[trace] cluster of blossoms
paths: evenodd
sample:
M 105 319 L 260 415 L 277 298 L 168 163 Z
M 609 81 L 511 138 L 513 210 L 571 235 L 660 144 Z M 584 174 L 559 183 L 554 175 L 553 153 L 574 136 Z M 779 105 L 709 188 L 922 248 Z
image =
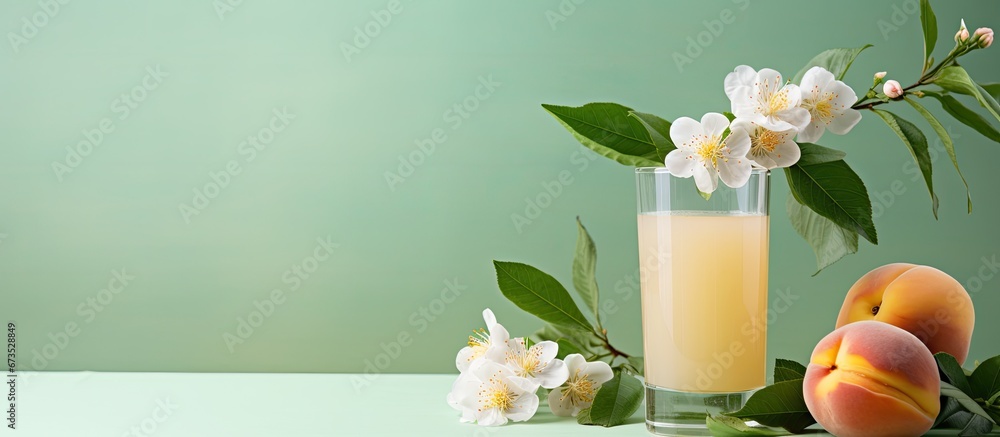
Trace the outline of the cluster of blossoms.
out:
M 498 323 L 491 310 L 487 309 L 482 313 L 488 329 L 475 331 L 467 346 L 460 350 L 456 358 L 456 365 L 460 373 L 447 397 L 448 404 L 461 413 L 461 422 L 474 422 L 484 426 L 498 426 L 510 421 L 526 421 L 534 415 L 539 405 L 537 393 L 539 387 L 549 389 L 548 402 L 553 414 L 560 416 L 576 416 L 582 409 L 590 407 L 598 388 L 614 376 L 608 363 L 599 361 L 587 362 L 581 354 L 568 354 L 563 361 L 557 358 L 558 344 L 551 341 L 542 341 L 529 346 L 525 338 L 510 338 L 508 331 Z
M 679 118 L 671 125 L 669 135 L 677 148 L 666 156 L 665 165 L 670 173 L 679 177 L 694 177 L 698 190 L 709 194 L 717 188 L 719 178 L 729 187 L 740 187 L 746 183 L 753 168 L 773 169 L 792 166 L 800 159 L 800 150 L 796 142 L 817 142 L 827 130 L 839 135 L 847 134 L 861 119 L 861 113 L 852 107 L 859 101 L 853 89 L 822 67 L 813 67 L 805 73 L 799 85 L 785 82 L 780 73 L 766 68 L 759 71 L 742 64 L 725 78 L 725 91 L 730 100 L 733 120 L 720 113 L 707 113 L 699 121 L 686 117 Z M 950 56 L 956 56 L 977 48 L 987 48 L 993 43 L 994 33 L 991 28 L 979 28 L 970 34 L 963 19 L 954 39 L 958 45 Z M 897 80 L 887 80 L 881 88 L 886 99 L 900 99 L 908 92 Z M 881 84 L 887 73 L 881 71 L 875 75 L 874 85 Z M 874 96 L 874 87 L 866 97 Z
M 740 65 L 724 79 L 725 92 L 731 101 L 731 109 L 735 119 L 731 122 L 725 115 L 717 113 L 705 113 L 700 122 L 687 117 L 678 118 L 670 127 L 670 138 L 678 148 L 666 155 L 665 164 L 670 173 L 679 177 L 694 177 L 698 190 L 709 194 L 717 188 L 719 178 L 729 187 L 740 187 L 746 183 L 753 167 L 771 169 L 791 166 L 800 159 L 800 150 L 796 142 L 816 142 L 827 130 L 840 135 L 848 133 L 861 119 L 861 113 L 851 107 L 857 100 L 856 92 L 823 67 L 813 67 L 807 71 L 799 85 L 786 83 L 779 72 L 767 68 L 757 71 L 747 65 Z

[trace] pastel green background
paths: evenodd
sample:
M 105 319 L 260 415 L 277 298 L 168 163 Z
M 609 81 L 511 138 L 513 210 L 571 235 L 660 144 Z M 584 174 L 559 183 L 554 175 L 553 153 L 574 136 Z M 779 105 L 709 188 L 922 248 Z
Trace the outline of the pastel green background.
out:
M 611 339 L 625 350 L 641 353 L 639 288 L 630 284 L 637 268 L 633 170 L 601 158 L 595 160 L 538 105 L 615 101 L 671 119 L 728 109 L 722 79 L 737 64 L 776 68 L 789 77 L 821 49 L 875 44 L 856 63 L 845 80 L 861 93 L 880 69 L 907 85 L 919 73 L 921 50 L 919 18 L 907 13 L 917 2 L 821 1 L 518 1 L 514 2 L 402 1 L 402 8 L 368 45 L 348 59 L 342 50 L 387 2 L 245 1 L 220 17 L 210 1 L 102 1 L 65 4 L 25 46 L 0 48 L 0 319 L 17 321 L 21 367 L 54 370 L 311 372 L 361 372 L 402 334 L 410 343 L 389 360 L 384 372 L 453 372 L 455 354 L 488 306 L 515 336 L 531 333 L 542 324 L 507 302 L 496 288 L 491 259 L 532 263 L 569 285 L 577 214 L 589 228 L 599 248 L 599 279 L 604 299 L 617 310 L 604 316 Z M 860 275 L 884 263 L 904 261 L 929 264 L 947 271 L 970 288 L 979 316 L 971 356 L 978 360 L 997 353 L 999 283 L 990 267 L 1000 249 L 997 159 L 1000 147 L 947 118 L 975 203 L 974 214 L 965 215 L 964 190 L 947 157 L 938 154 L 934 177 L 941 199 L 941 220 L 934 221 L 923 182 L 915 178 L 909 153 L 872 113 L 847 136 L 825 135 L 820 143 L 843 150 L 872 193 L 881 245 L 869 245 L 815 277 L 813 252 L 792 230 L 783 210 L 787 187 L 780 172 L 773 177 L 770 282 L 773 302 L 782 290 L 795 300 L 770 326 L 769 356 L 806 360 L 814 344 L 831 329 L 846 290 Z M 985 1 L 935 1 L 941 33 L 938 54 L 944 56 L 961 16 L 972 26 L 1000 26 L 1000 2 Z M 61 182 L 51 167 L 107 116 L 116 129 Z M 187 224 L 178 208 L 233 159 L 243 170 Z M 296 117 L 252 162 L 239 150 L 241 141 L 268 125 L 274 109 L 285 108 Z M 287 293 L 284 301 L 232 353 L 224 340 L 276 288 Z M 168 76 L 122 121 L 112 106 L 157 64 Z M 328 238 L 338 246 L 294 292 L 284 273 L 313 253 L 317 238 Z M 511 219 L 564 171 L 570 177 L 552 203 L 519 230 Z M 0 31 L 17 33 L 40 7 L 34 0 L 0 4 Z M 998 47 L 968 55 L 963 64 L 982 82 L 1000 81 Z M 136 278 L 90 321 L 85 307 L 120 269 Z M 673 55 L 681 54 L 727 9 L 733 18 L 680 69 Z M 404 182 L 391 186 L 385 177 L 413 154 L 420 162 Z M 416 141 L 431 137 L 436 128 L 442 142 L 421 157 Z M 457 123 L 452 106 L 466 99 L 478 107 Z M 893 110 L 924 127 L 913 109 L 893 104 Z M 440 299 L 448 281 L 459 284 L 460 295 Z M 490 78 L 499 84 L 487 98 L 479 83 Z M 76 323 L 78 334 L 61 340 L 66 323 Z M 905 191 L 891 199 L 883 195 L 895 183 Z M 29 360 L 61 346 L 51 360 Z

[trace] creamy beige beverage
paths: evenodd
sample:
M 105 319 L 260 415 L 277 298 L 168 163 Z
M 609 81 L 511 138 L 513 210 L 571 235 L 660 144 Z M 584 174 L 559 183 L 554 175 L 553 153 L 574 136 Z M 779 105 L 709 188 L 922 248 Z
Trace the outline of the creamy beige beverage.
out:
M 693 392 L 734 392 L 756 389 L 765 385 L 765 364 L 768 251 L 768 216 L 683 212 L 638 215 L 638 219 L 645 368 L 646 383 L 668 389 Z

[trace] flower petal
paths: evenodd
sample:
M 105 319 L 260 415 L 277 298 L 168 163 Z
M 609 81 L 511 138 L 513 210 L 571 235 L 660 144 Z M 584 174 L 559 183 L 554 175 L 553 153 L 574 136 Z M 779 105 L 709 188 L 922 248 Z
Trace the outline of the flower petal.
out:
M 491 378 L 501 377 L 502 378 L 507 378 L 513 375 L 513 374 L 510 370 L 494 361 L 486 360 L 476 360 L 472 366 L 471 365 L 468 371 L 480 381 L 487 381 Z
M 531 346 L 531 353 L 539 353 L 539 362 L 545 363 L 553 360 L 558 353 L 558 343 L 551 341 L 541 341 Z
M 748 154 L 747 157 L 749 159 L 760 167 L 767 169 L 771 169 L 776 167 L 777 165 L 770 155 L 766 153 L 756 155 L 752 154 Z
M 730 134 L 724 141 L 723 155 L 727 157 L 740 157 L 745 156 L 750 149 L 751 144 L 748 131 L 745 128 L 740 127 L 732 129 Z
M 861 112 L 853 109 L 847 109 L 844 113 L 834 118 L 827 127 L 832 133 L 840 135 L 848 133 L 862 118 Z
M 601 361 L 587 362 L 585 366 L 582 366 L 580 372 L 587 375 L 587 378 L 594 382 L 598 386 L 610 380 L 613 376 L 613 372 L 610 366 L 605 362 Z
M 496 323 L 489 327 L 490 335 L 490 344 L 491 348 L 495 347 L 499 347 L 503 348 L 505 344 L 510 338 L 508 331 L 499 323 Z
M 798 134 L 798 142 L 808 142 L 810 143 L 818 141 L 822 136 L 826 128 L 826 123 L 825 123 L 817 118 L 810 121 L 810 123 L 802 130 Z
M 751 169 L 750 161 L 745 156 L 740 159 L 731 159 L 727 161 L 720 161 L 719 166 L 719 178 L 728 186 L 734 188 L 742 187 L 749 180 Z
M 834 96 L 830 103 L 836 113 L 849 109 L 857 100 L 857 96 L 853 89 L 841 81 L 836 81 L 828 85 L 825 91 L 834 94 Z
M 721 136 L 724 131 L 729 127 L 730 123 L 727 117 L 723 114 L 710 112 L 703 115 L 701 122 L 702 129 L 705 135 L 712 137 L 715 136 Z
M 731 106 L 731 110 L 737 118 L 758 119 L 763 119 L 763 115 L 759 114 L 757 111 L 759 104 L 757 100 L 753 96 L 754 91 L 750 90 L 745 96 L 737 96 L 737 99 L 733 100 Z
M 811 115 L 807 109 L 798 106 L 790 107 L 778 112 L 777 116 L 781 120 L 785 122 L 795 129 L 800 130 L 806 127 L 811 120 Z M 779 128 L 771 130 L 782 131 L 787 130 L 787 128 Z
M 699 190 L 705 193 L 710 193 L 714 192 L 718 184 L 718 175 L 715 168 L 704 165 L 696 165 L 694 168 L 693 175 L 697 186 Z
M 671 124 L 669 134 L 672 141 L 678 148 L 686 148 L 690 149 L 692 146 L 691 139 L 696 136 L 704 134 L 701 124 L 697 121 L 688 117 L 680 117 Z
M 466 346 L 462 348 L 458 353 L 456 357 L 456 366 L 459 371 L 465 373 L 469 368 L 474 359 L 480 357 L 474 357 L 476 351 L 471 347 Z
M 819 66 L 814 66 L 805 73 L 801 81 L 800 89 L 803 100 L 815 100 L 826 89 L 828 85 L 835 80 L 833 73 Z
M 665 160 L 665 165 L 670 174 L 678 177 L 685 178 L 692 176 L 694 167 L 697 165 L 697 161 L 693 156 L 693 151 L 678 148 L 668 153 L 668 154 Z
M 568 368 L 562 360 L 554 359 L 546 365 L 543 371 L 536 375 L 535 380 L 541 386 L 549 389 L 560 386 L 567 381 L 569 374 Z
M 498 322 L 493 312 L 487 307 L 483 312 L 483 317 L 487 327 L 488 328 L 492 326 Z
M 791 140 L 791 135 L 789 135 L 788 139 L 775 147 L 774 151 L 768 154 L 774 163 L 774 166 L 768 168 L 783 168 L 788 167 L 796 163 L 801 158 L 801 150 L 795 142 Z
M 764 68 L 758 72 L 754 86 L 757 88 L 756 97 L 759 102 L 768 102 L 773 95 L 779 91 L 784 83 L 781 74 L 775 70 L 768 68 Z
M 488 409 L 476 412 L 476 417 L 477 421 L 480 426 L 498 426 L 506 424 L 508 420 L 498 408 L 490 408 Z
M 549 394 L 547 398 L 551 410 L 554 415 L 562 417 L 569 417 L 574 415 L 574 406 L 569 396 L 563 397 L 564 387 L 555 387 Z
M 476 421 L 472 409 L 463 405 L 461 401 L 467 398 L 475 398 L 475 394 L 478 389 L 478 381 L 466 381 L 467 376 L 464 374 L 458 378 L 453 386 L 452 390 L 446 397 L 448 404 L 454 409 L 461 412 L 460 422 L 467 423 Z
M 752 92 L 752 88 L 756 74 L 756 71 L 752 68 L 746 65 L 740 65 L 735 68 L 735 70 L 727 75 L 724 82 L 724 86 L 726 94 L 731 100 L 737 100 L 733 97 L 739 88 L 748 88 L 744 90 L 739 90 L 739 92 Z
M 786 108 L 791 108 L 800 106 L 802 101 L 802 95 L 798 86 L 794 84 L 785 84 L 779 92 L 786 96 Z
M 521 395 L 514 401 L 512 407 L 505 412 L 506 417 L 515 422 L 525 421 L 531 418 L 537 410 L 539 405 L 539 397 L 534 393 L 526 393 Z
M 586 364 L 586 360 L 582 355 L 578 353 L 574 353 L 566 356 L 563 360 L 566 364 L 568 371 L 572 373 L 581 368 Z
M 530 393 L 534 393 L 538 390 L 539 386 L 538 384 L 526 378 L 515 376 L 511 376 L 507 378 L 509 386 L 515 394 Z

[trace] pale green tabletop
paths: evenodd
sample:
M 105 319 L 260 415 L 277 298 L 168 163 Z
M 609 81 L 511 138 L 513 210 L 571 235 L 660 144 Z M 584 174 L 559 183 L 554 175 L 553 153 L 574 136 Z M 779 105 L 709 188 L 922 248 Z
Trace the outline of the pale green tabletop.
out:
M 17 389 L 17 431 L 2 428 L 0 436 L 241 436 L 498 436 L 648 436 L 640 408 L 628 424 L 610 429 L 578 425 L 574 419 L 555 417 L 544 404 L 530 421 L 492 428 L 460 423 L 458 413 L 448 406 L 444 399 L 456 375 L 377 375 L 369 384 L 354 388 L 360 376 L 341 374 L 216 374 L 160 373 L 21 372 Z
M 17 429 L 0 428 L 0 436 L 240 436 L 466 436 L 470 437 L 647 436 L 641 407 L 626 425 L 610 428 L 577 425 L 575 419 L 555 417 L 544 404 L 530 421 L 489 428 L 458 422 L 458 413 L 447 405 L 445 397 L 456 375 L 375 375 L 369 380 L 360 375 L 336 374 L 127 373 L 64 372 L 22 372 L 17 374 Z M 954 431 L 936 430 L 929 435 L 956 435 Z M 829 434 L 809 434 L 816 437 Z

